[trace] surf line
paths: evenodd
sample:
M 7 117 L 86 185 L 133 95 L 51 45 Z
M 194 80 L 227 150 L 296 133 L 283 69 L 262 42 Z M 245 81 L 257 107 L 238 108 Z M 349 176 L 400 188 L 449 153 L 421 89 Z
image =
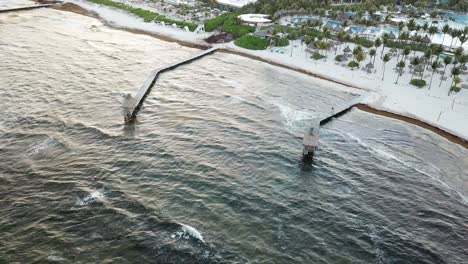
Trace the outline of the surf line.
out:
M 100 20 L 107 26 L 116 29 L 138 34 L 150 36 L 164 41 L 177 43 L 182 46 L 205 50 L 211 47 L 207 45 L 197 44 L 189 41 L 185 41 L 138 29 L 132 29 L 121 27 L 111 24 L 96 13 L 86 9 L 78 5 L 71 3 L 65 3 L 61 5 L 56 5 L 51 8 L 58 10 L 70 12 L 95 18 Z M 468 141 L 461 137 L 447 131 L 443 129 L 427 123 L 415 118 L 408 117 L 404 115 L 378 109 L 369 105 L 363 104 L 358 104 L 356 107 L 361 110 L 374 114 L 381 115 L 407 122 L 432 131 L 454 143 L 458 144 L 468 149 Z M 342 82 L 326 76 L 276 62 L 253 55 L 242 52 L 221 48 L 216 51 L 237 55 L 248 58 L 286 69 L 294 71 L 314 77 L 356 89 L 368 91 L 370 90 L 347 83 Z

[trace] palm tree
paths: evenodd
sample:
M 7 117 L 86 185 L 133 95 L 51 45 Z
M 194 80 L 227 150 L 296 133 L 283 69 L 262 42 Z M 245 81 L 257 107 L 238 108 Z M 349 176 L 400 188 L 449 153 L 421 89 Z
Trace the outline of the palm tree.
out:
M 400 21 L 398 24 L 399 33 L 401 34 L 403 29 L 405 25 L 404 22 Z
M 435 26 L 431 26 L 430 28 L 429 26 L 429 32 L 428 30 L 430 37 L 431 35 L 431 41 L 432 43 L 433 36 L 439 32 L 437 27 Z
M 382 47 L 383 45 L 381 52 L 381 58 L 382 58 L 385 47 L 386 43 L 387 45 L 388 39 L 388 34 L 384 33 L 383 37 L 382 38 Z
M 455 49 L 454 53 L 455 61 L 458 63 L 461 58 L 464 54 L 464 49 L 461 47 L 457 47 L 459 48 Z
M 376 38 L 374 42 L 374 46 L 377 50 L 382 44 L 382 42 L 380 38 Z
M 412 75 L 411 80 L 413 80 L 415 71 L 415 67 L 419 65 L 420 64 L 420 60 L 419 57 L 414 57 L 411 61 L 410 63 L 413 67 L 413 71 Z
M 400 46 L 399 44 L 400 48 L 402 46 L 402 42 L 407 39 L 409 38 L 409 37 L 408 33 L 404 32 L 399 31 L 401 32 L 400 33 L 398 37 L 399 42 Z M 399 51 L 397 55 L 397 59 L 398 61 L 399 57 L 401 54 Z
M 414 42 L 415 41 L 419 46 L 419 44 L 422 40 L 422 39 L 421 35 L 416 35 L 415 38 Z M 415 56 L 416 49 L 412 51 L 414 51 L 414 54 L 413 55 Z
M 356 56 L 360 53 L 364 52 L 363 51 L 362 47 L 359 45 L 358 45 L 353 49 L 352 53 L 354 57 L 355 61 L 356 60 Z
M 443 45 L 446 34 L 450 33 L 451 31 L 451 29 L 449 25 L 447 24 L 445 24 L 442 29 L 443 35 L 442 45 Z
M 371 49 L 369 50 L 370 62 L 368 63 L 372 63 L 371 62 L 374 64 L 375 63 L 375 59 L 376 51 L 375 49 Z M 374 61 L 372 62 L 372 58 L 374 57 Z
M 461 72 L 460 68 L 456 67 L 452 68 L 451 72 L 453 77 L 452 82 L 449 89 L 448 96 L 449 96 L 452 90 L 452 87 L 455 80 L 455 77 L 459 77 L 457 76 L 461 74 Z
M 437 59 L 431 64 L 432 72 L 430 81 L 429 90 L 431 89 L 431 88 L 433 77 L 436 72 L 437 68 L 439 68 L 441 66 L 438 60 Z
M 445 64 L 443 72 L 441 76 L 441 80 L 439 86 L 440 87 L 442 83 L 443 79 L 443 77 L 445 74 L 446 69 L 448 65 L 452 63 L 452 57 L 446 56 L 443 61 L 444 61 L 444 66 Z
M 465 33 L 464 33 L 460 35 L 459 38 L 459 39 L 461 43 L 460 47 L 462 47 L 464 43 L 468 40 L 468 35 Z
M 458 60 L 458 62 L 460 63 L 462 70 L 467 62 L 468 64 L 468 55 L 462 55 Z
M 402 75 L 404 67 L 406 66 L 404 61 L 402 60 L 396 65 L 399 70 L 397 76 L 397 78 L 395 84 L 397 84 L 400 76 Z
M 432 60 L 432 51 L 431 49 L 427 49 L 424 53 L 424 54 L 425 61 L 426 65 L 428 60 Z M 422 78 L 426 67 L 423 67 L 423 71 L 421 73 L 421 78 Z
M 382 80 L 384 80 L 385 70 L 385 66 L 388 61 L 390 61 L 391 57 L 390 54 L 386 53 L 383 57 L 382 59 L 383 61 L 383 71 Z
M 363 52 L 359 52 L 359 53 L 355 55 L 355 59 L 358 65 L 360 64 L 360 62 L 364 61 L 366 57 L 364 53 Z
M 416 24 L 414 19 L 410 19 L 407 24 L 407 26 L 408 30 L 413 31 L 415 29 L 416 25 Z
M 428 30 L 429 26 L 430 25 L 426 22 L 425 22 L 422 27 L 425 32 Z
M 406 60 L 408 55 L 409 55 L 411 51 L 409 47 L 405 47 L 403 51 L 404 59 Z
M 453 40 L 457 37 L 458 37 L 459 31 L 457 30 L 451 30 L 450 34 L 452 38 L 450 46 L 450 50 L 451 49 L 453 44 Z
M 327 40 L 330 36 L 331 34 L 329 29 L 325 27 L 325 29 L 324 27 L 322 33 L 324 40 L 325 38 L 325 42 L 327 42 Z
M 432 52 L 434 55 L 435 56 L 438 58 L 440 55 L 441 54 L 444 52 L 444 49 L 442 45 L 435 45 L 433 46 L 432 47 Z
M 342 28 L 345 29 L 348 25 L 348 20 L 344 20 L 341 24 Z

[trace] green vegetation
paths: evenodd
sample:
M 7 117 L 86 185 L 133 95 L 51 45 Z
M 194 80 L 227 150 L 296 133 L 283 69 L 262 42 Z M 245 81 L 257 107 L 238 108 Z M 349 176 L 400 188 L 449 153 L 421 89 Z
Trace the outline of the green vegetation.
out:
M 422 79 L 413 79 L 410 81 L 410 85 L 411 84 L 419 88 L 421 88 L 425 86 L 426 86 L 426 81 Z
M 321 53 L 315 52 L 314 52 L 311 57 L 311 58 L 315 60 L 319 60 L 325 58 L 326 58 L 326 56 L 319 54 Z
M 288 46 L 289 44 L 289 42 L 288 38 L 273 38 L 272 41 L 272 45 L 277 47 L 281 47 Z
M 268 46 L 269 45 L 268 40 L 263 39 L 252 35 L 245 35 L 234 41 L 237 46 L 248 49 L 253 50 L 265 50 Z
M 336 17 L 337 11 L 352 11 L 360 13 L 382 11 L 381 5 L 386 5 L 390 11 L 395 11 L 395 2 L 386 0 L 375 0 L 358 3 L 352 5 L 334 6 L 330 6 L 330 1 L 326 0 L 317 0 L 313 1 L 309 0 L 257 0 L 256 2 L 246 5 L 241 8 L 241 13 L 263 13 L 278 16 L 290 14 L 304 14 L 325 15 L 326 11 L 330 9 L 332 10 L 329 14 L 330 18 L 335 19 Z M 424 1 L 408 0 L 402 0 L 397 2 L 401 5 L 411 4 L 417 7 L 417 12 L 423 12 L 425 7 L 437 7 L 445 9 L 450 9 L 460 11 L 468 11 L 468 2 L 465 0 L 455 0 L 439 1 L 437 6 L 435 0 Z M 373 21 L 362 21 L 368 23 Z
M 335 61 L 340 62 L 342 62 L 344 60 L 343 55 L 338 55 L 336 56 L 335 57 Z
M 170 19 L 164 16 L 154 12 L 140 8 L 136 8 L 132 6 L 110 0 L 87 0 L 90 2 L 103 5 L 112 7 L 126 11 L 144 19 L 145 22 L 159 21 L 168 24 L 175 24 L 181 27 L 187 26 L 190 31 L 194 31 L 197 26 L 196 24 L 187 22 Z
M 221 31 L 225 32 L 230 33 L 238 37 L 251 33 L 255 31 L 255 27 L 251 26 L 243 25 L 240 24 L 237 18 L 238 14 L 234 13 L 226 13 L 205 22 L 205 31 L 210 32 L 222 26 Z
M 351 42 L 353 42 L 364 47 L 369 48 L 373 47 L 374 43 L 374 42 L 370 40 L 363 37 L 359 37 L 357 36 L 352 39 L 351 38 Z
M 232 16 L 234 15 L 230 13 L 226 13 L 218 16 L 212 19 L 205 21 L 205 25 L 204 23 L 206 33 L 207 32 L 211 32 L 223 25 L 226 21 L 228 19 Z
M 359 65 L 356 61 L 351 61 L 348 63 L 348 67 L 352 68 L 356 68 L 360 66 Z
M 462 89 L 461 88 L 456 86 L 452 86 L 450 89 L 451 92 L 458 92 Z

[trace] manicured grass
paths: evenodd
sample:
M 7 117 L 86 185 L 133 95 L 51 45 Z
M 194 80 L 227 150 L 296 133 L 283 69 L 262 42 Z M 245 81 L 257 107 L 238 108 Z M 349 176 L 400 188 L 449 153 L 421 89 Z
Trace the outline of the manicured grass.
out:
M 255 36 L 249 35 L 245 35 L 234 41 L 237 46 L 248 49 L 253 50 L 265 50 L 268 46 L 269 44 L 267 40 Z
M 187 26 L 191 32 L 196 29 L 197 25 L 193 23 L 181 21 L 173 20 L 154 12 L 140 8 L 136 8 L 132 6 L 110 0 L 87 0 L 90 2 L 103 5 L 112 7 L 126 11 L 144 19 L 145 22 L 149 22 L 156 21 L 164 22 L 167 24 L 175 24 L 181 27 Z

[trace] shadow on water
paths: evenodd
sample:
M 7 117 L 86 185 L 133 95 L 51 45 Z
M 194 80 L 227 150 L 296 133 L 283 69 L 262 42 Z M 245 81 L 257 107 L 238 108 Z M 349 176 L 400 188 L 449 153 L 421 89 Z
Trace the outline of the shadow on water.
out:
M 136 119 L 131 122 L 125 122 L 122 131 L 123 129 L 123 136 L 127 138 L 135 138 L 137 135 L 137 131 L 138 131 L 137 127 L 138 123 L 138 119 L 137 121 Z

